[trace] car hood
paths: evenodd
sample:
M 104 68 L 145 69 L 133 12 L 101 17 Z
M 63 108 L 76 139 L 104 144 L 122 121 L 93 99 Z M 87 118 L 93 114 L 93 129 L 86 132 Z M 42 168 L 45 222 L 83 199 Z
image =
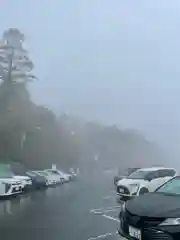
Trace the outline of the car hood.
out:
M 169 195 L 161 193 L 150 193 L 140 196 L 139 196 L 131 200 L 126 203 L 126 209 L 131 213 L 135 215 L 141 216 L 156 217 L 162 217 L 169 218 L 180 217 L 180 196 Z
M 1 178 L 0 180 L 6 183 L 13 184 L 20 184 L 20 183 L 17 179 L 9 178 Z
M 18 175 L 14 176 L 14 179 L 19 180 L 30 180 L 30 177 L 26 176 L 21 176 Z
M 146 182 L 142 179 L 132 179 L 124 178 L 120 180 L 119 180 L 117 184 L 118 186 L 122 185 L 123 186 L 127 186 L 133 184 L 139 184 L 143 182 Z

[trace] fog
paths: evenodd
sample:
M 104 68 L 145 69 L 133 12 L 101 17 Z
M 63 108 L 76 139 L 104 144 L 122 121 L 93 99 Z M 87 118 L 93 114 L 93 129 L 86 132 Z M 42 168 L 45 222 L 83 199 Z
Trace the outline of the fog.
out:
M 180 6 L 179 1 L 159 0 L 144 1 L 96 0 L 41 1 L 7 0 L 1 2 L 0 28 L 1 32 L 10 27 L 17 27 L 25 34 L 28 49 L 35 64 L 35 72 L 39 79 L 36 83 L 31 84 L 30 89 L 35 102 L 47 105 L 57 113 L 68 112 L 84 118 L 98 120 L 108 124 L 117 124 L 122 128 L 134 128 L 143 132 L 149 138 L 158 141 L 165 147 L 173 151 L 175 155 L 179 156 L 180 110 L 179 95 L 180 81 L 179 63 L 180 43 L 179 24 L 180 18 L 179 14 Z

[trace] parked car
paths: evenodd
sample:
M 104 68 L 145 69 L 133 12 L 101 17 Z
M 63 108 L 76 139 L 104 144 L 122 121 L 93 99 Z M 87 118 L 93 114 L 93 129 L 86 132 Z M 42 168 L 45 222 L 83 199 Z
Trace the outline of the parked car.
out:
M 160 186 L 155 192 L 146 194 L 138 197 L 134 199 L 130 200 L 123 204 L 120 214 L 119 213 L 120 223 L 119 234 L 127 239 L 138 240 L 150 240 L 154 239 L 161 240 L 165 239 L 170 240 L 180 240 L 180 176 L 177 176 Z
M 122 179 L 127 177 L 128 176 L 132 173 L 140 169 L 141 168 L 129 168 L 125 170 L 123 174 L 120 174 L 120 173 L 114 177 L 114 184 L 117 188 L 117 185 L 118 181 Z
M 4 197 L 7 196 L 16 195 L 20 193 L 22 193 L 23 187 L 22 183 L 19 181 L 12 178 L 4 177 L 6 178 L 0 178 L 0 197 Z
M 13 176 L 15 180 L 17 180 L 21 182 L 23 186 L 23 191 L 27 191 L 32 189 L 32 181 L 30 177 L 29 176 L 15 175 Z
M 18 194 L 22 192 L 23 187 L 22 182 L 14 178 L 14 174 L 12 172 L 9 164 L 1 163 L 0 166 L 0 197 L 2 197 L 14 195 Z
M 68 182 L 75 176 L 73 174 L 65 173 L 64 171 L 57 169 L 56 168 L 57 173 L 61 175 L 64 179 L 64 182 Z
M 64 179 L 62 175 L 57 172 L 59 171 L 51 169 L 47 169 L 43 171 L 45 171 L 45 172 L 49 174 L 49 175 L 53 177 L 54 180 L 55 178 L 56 183 L 63 183 L 64 181 Z
M 36 173 L 32 171 L 28 171 L 27 173 L 26 171 L 26 175 L 31 178 L 32 183 L 32 187 L 33 189 L 37 189 L 46 188 L 47 186 L 46 181 L 47 181 L 45 177 L 43 176 L 41 176 Z
M 117 193 L 121 198 L 122 200 L 126 200 L 131 198 L 135 196 L 141 195 L 150 192 L 152 192 L 164 183 L 171 179 L 173 177 L 178 175 L 176 170 L 172 168 L 157 167 L 153 167 L 151 168 L 146 168 L 140 169 L 134 172 L 124 179 L 118 181 L 117 186 Z
M 0 177 L 0 197 L 10 196 L 12 195 L 16 195 L 20 193 L 22 193 L 23 187 L 24 187 L 21 182 L 21 181 L 14 179 L 13 175 L 9 174 L 2 174 L 1 172 Z
M 46 178 L 46 184 L 47 186 L 51 186 L 56 184 L 56 179 L 52 176 L 54 175 L 49 174 L 46 172 L 42 170 L 40 171 L 32 171 L 35 172 L 37 174 Z

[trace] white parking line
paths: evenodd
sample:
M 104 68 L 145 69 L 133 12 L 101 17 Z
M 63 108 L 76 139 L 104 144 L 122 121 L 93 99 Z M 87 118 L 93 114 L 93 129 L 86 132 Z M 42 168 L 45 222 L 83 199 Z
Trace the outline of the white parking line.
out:
M 92 213 L 99 215 L 102 214 L 110 212 L 114 212 L 117 211 L 117 208 L 113 209 L 112 209 L 100 211 L 93 211 Z
M 119 223 L 120 222 L 119 219 L 113 217 L 105 214 L 102 215 L 102 216 L 108 219 L 115 221 Z
M 119 205 L 117 206 L 113 206 L 105 208 L 93 209 L 90 210 L 91 213 L 103 212 L 108 210 L 112 210 L 117 209 L 122 207 Z
M 114 196 L 107 196 L 103 197 L 104 200 L 108 200 L 112 198 L 114 199 Z
M 94 237 L 91 237 L 87 239 L 90 240 L 94 240 L 99 239 L 103 239 L 110 236 L 114 236 L 118 234 L 118 232 L 114 232 L 116 233 L 108 233 Z

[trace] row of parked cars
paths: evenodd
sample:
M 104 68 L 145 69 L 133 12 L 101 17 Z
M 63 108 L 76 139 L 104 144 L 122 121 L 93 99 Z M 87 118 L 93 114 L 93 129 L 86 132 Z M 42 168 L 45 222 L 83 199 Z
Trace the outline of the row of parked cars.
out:
M 76 173 L 72 172 L 70 173 L 66 173 L 58 169 L 49 169 L 33 171 L 28 171 L 24 173 L 26 174 L 21 175 L 17 175 L 15 174 L 11 171 L 9 166 L 6 166 L 6 170 L 0 171 L 0 197 L 2 197 L 14 195 L 21 193 L 24 191 L 36 189 L 46 188 L 57 184 L 63 184 L 63 183 L 71 181 L 72 179 L 76 177 Z
M 180 239 L 180 177 L 176 169 L 172 168 L 156 167 L 150 168 L 134 169 L 129 175 L 125 176 L 117 181 L 114 181 L 117 191 L 119 197 L 123 203 L 119 216 L 120 221 L 119 234 L 122 238 L 120 239 L 139 240 L 175 240 Z

